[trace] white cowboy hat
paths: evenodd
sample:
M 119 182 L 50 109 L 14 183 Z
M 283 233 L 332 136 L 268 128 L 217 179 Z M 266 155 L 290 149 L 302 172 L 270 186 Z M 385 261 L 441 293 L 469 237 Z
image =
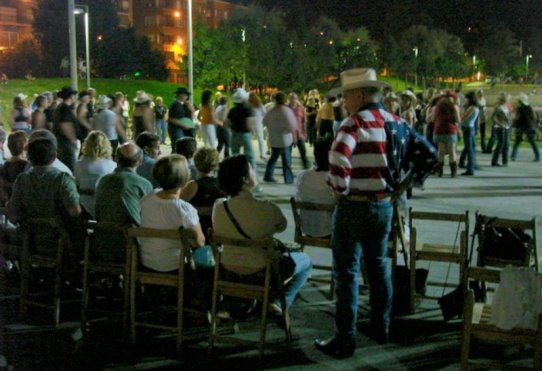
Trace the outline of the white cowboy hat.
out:
M 111 100 L 108 96 L 104 95 L 100 95 L 96 104 L 96 108 L 99 109 L 106 109 L 110 108 Z
M 232 98 L 235 103 L 243 103 L 247 101 L 248 97 L 248 93 L 242 88 L 238 88 L 234 93 L 232 97 Z
M 24 101 L 27 97 L 28 96 L 23 93 L 20 93 L 15 96 Z
M 528 96 L 524 93 L 520 93 L 518 98 L 519 102 L 520 102 L 524 105 L 529 105 L 529 103 Z
M 151 99 L 145 91 L 137 91 L 136 96 L 136 97 L 134 100 L 135 103 L 145 103 L 151 101 Z
M 341 73 L 340 78 L 341 82 L 341 86 L 333 89 L 327 95 L 336 95 L 345 91 L 365 87 L 374 87 L 379 88 L 390 87 L 387 83 L 377 80 L 377 74 L 375 70 L 371 68 L 358 68 L 354 69 L 347 70 Z

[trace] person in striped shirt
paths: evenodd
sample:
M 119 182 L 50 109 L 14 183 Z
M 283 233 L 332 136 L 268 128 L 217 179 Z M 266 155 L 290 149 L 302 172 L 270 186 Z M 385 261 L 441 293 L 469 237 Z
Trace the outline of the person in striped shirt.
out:
M 393 292 L 388 254 L 388 239 L 391 229 L 393 210 L 392 193 L 401 194 L 411 181 L 402 181 L 399 174 L 411 173 L 415 182 L 423 182 L 429 171 L 437 165 L 436 150 L 400 118 L 386 111 L 381 103 L 380 89 L 388 84 L 376 80 L 376 70 L 368 68 L 358 68 L 341 73 L 342 87 L 336 90 L 342 91 L 346 109 L 351 115 L 343 121 L 338 130 L 329 155 L 329 168 L 328 183 L 333 189 L 337 203 L 333 217 L 332 238 L 333 263 L 337 297 L 336 303 L 335 336 L 325 340 L 315 339 L 316 348 L 327 354 L 337 358 L 351 357 L 355 351 L 358 301 L 358 281 L 361 258 L 365 263 L 369 281 L 371 314 L 370 325 L 367 329 L 368 334 L 380 343 L 388 342 Z M 408 166 L 415 170 L 410 172 Z

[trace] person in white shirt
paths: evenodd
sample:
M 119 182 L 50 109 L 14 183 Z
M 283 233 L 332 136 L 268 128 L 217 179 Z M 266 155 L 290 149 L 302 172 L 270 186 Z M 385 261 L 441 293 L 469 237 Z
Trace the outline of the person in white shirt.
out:
M 153 169 L 153 176 L 161 188 L 157 191 L 143 197 L 140 202 L 141 208 L 141 227 L 160 229 L 177 229 L 181 227 L 194 231 L 194 239 L 189 247 L 196 248 L 203 246 L 205 242 L 205 237 L 202 231 L 197 212 L 195 208 L 187 202 L 180 199 L 181 190 L 187 183 L 190 178 L 190 171 L 185 157 L 180 155 L 171 155 L 160 158 L 156 163 Z M 142 263 L 145 267 L 162 272 L 176 271 L 179 267 L 180 246 L 178 241 L 152 238 L 141 238 L 141 257 Z
M 334 205 L 335 201 L 333 193 L 326 180 L 329 169 L 328 155 L 331 147 L 331 141 L 325 137 L 321 137 L 316 140 L 314 147 L 315 166 L 308 170 L 301 172 L 296 179 L 296 198 L 298 201 Z M 325 211 L 320 211 L 302 210 L 300 214 L 302 232 L 313 237 L 330 237 L 332 229 L 332 213 Z

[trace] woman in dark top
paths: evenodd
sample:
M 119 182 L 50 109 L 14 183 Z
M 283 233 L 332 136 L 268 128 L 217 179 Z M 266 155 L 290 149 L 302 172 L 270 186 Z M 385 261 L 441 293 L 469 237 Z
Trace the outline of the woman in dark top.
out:
M 198 209 L 198 214 L 200 218 L 200 223 L 207 241 L 207 234 L 208 230 L 212 225 L 211 216 L 212 212 L 212 208 L 216 199 L 224 197 L 224 193 L 220 190 L 217 179 L 214 173 L 218 167 L 219 159 L 218 152 L 213 148 L 205 147 L 200 149 L 195 153 L 194 158 L 195 165 L 198 172 L 198 176 L 196 180 L 190 181 L 182 191 L 181 198 L 191 204 Z
M 5 205 L 11 196 L 13 185 L 18 175 L 22 173 L 29 164 L 26 158 L 26 152 L 25 148 L 27 143 L 27 139 L 26 134 L 22 131 L 13 131 L 8 138 L 8 147 L 12 155 L 12 157 L 5 162 L 2 168 L 0 168 L 0 204 Z

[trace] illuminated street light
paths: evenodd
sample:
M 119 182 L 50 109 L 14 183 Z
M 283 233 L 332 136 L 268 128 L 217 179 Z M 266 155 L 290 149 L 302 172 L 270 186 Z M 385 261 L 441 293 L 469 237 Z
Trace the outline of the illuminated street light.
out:
M 419 53 L 418 47 L 415 47 L 411 50 L 413 50 L 415 57 L 416 61 L 415 72 L 415 86 L 419 85 L 418 84 L 417 67 L 417 63 L 418 51 Z
M 526 56 L 526 72 L 525 77 L 527 83 L 528 75 L 529 61 L 533 56 L 530 54 Z
M 85 41 L 85 48 L 86 62 L 85 60 L 86 68 L 86 75 L 87 89 L 91 88 L 90 81 L 90 59 L 89 36 L 89 10 L 87 5 L 75 5 L 76 7 L 74 10 L 74 15 L 84 14 L 84 19 Z

